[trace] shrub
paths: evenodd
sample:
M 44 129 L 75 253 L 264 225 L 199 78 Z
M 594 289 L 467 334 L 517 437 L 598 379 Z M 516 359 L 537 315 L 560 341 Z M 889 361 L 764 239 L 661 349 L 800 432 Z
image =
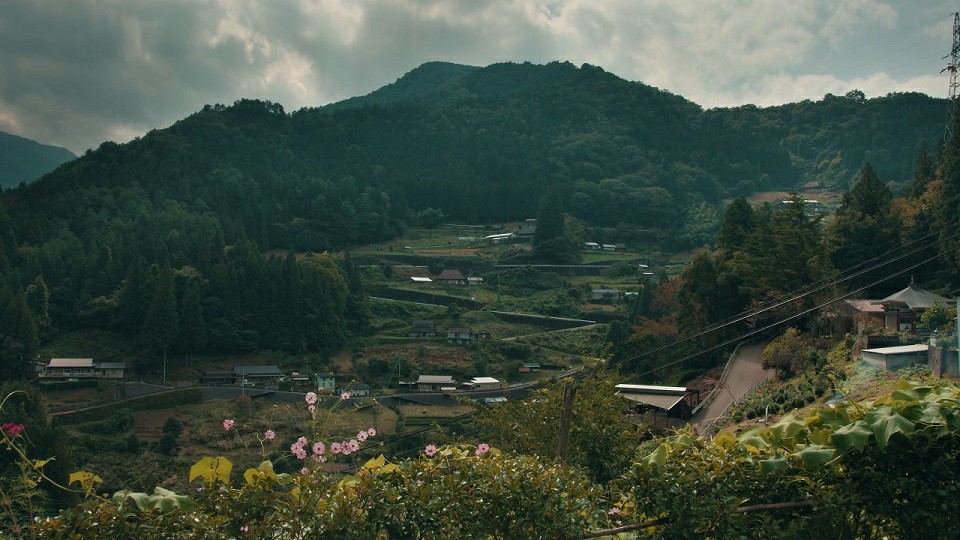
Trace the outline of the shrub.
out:
M 126 450 L 130 453 L 136 455 L 140 454 L 141 450 L 141 442 L 139 438 L 135 432 L 131 432 L 126 440 Z
M 171 416 L 165 422 L 162 428 L 162 432 L 165 434 L 171 434 L 175 438 L 179 437 L 182 432 L 184 428 L 182 421 L 175 417 Z

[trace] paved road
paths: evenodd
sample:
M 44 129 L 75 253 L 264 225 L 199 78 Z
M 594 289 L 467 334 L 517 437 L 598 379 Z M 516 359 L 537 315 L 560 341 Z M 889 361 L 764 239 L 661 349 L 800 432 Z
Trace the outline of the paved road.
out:
M 767 379 L 774 378 L 775 370 L 763 370 L 762 365 L 762 351 L 765 345 L 763 343 L 742 346 L 728 369 L 724 379 L 720 383 L 712 401 L 698 412 L 693 421 L 701 427 L 713 420 L 725 414 L 734 401 L 740 398 L 756 385 Z

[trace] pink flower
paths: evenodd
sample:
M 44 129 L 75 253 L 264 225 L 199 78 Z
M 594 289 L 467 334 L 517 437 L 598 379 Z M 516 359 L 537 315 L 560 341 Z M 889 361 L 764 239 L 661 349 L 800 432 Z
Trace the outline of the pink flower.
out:
M 367 432 L 370 437 L 373 437 L 377 435 L 376 429 L 372 428 L 372 427 L 368 429 Z
M 367 432 L 364 431 L 360 431 L 356 437 L 359 442 L 364 442 L 368 437 Z
M 309 405 L 308 408 L 308 410 L 311 414 L 312 415 L 314 414 L 316 409 L 315 405 Z
M 295 443 L 293 443 L 290 447 L 291 453 L 295 454 L 302 450 L 302 448 L 299 444 Z
M 309 469 L 305 467 L 300 470 L 301 475 L 302 474 L 305 475 L 309 473 Z
M 247 525 L 242 525 L 244 526 L 240 527 L 240 531 L 245 533 L 248 532 L 249 529 Z
M 317 394 L 313 392 L 310 392 L 306 393 L 305 398 L 306 402 L 311 405 L 315 404 L 317 401 Z
M 359 451 L 360 447 L 358 441 L 356 440 L 352 440 L 347 443 L 349 447 L 351 452 L 355 452 Z
M 341 453 L 342 449 L 342 445 L 339 443 L 335 442 L 330 445 L 330 450 L 333 454 L 337 454 Z
M 427 445 L 425 449 L 425 454 L 429 457 L 430 457 L 434 456 L 437 452 L 437 448 L 435 445 L 431 444 L 432 445 Z
M 318 442 L 313 445 L 312 449 L 314 454 L 316 455 L 320 455 L 324 453 L 326 449 L 324 443 L 322 442 Z
M 301 447 L 308 445 L 308 440 L 304 437 L 300 437 L 296 442 L 297 445 Z
M 226 431 L 228 431 L 232 428 L 233 428 L 235 424 L 234 420 L 229 419 L 225 419 L 223 422 L 223 426 Z
M 485 443 L 480 443 L 482 444 L 479 444 L 475 452 L 475 454 L 479 456 L 484 454 L 488 452 L 489 450 L 489 445 Z
M 23 425 L 19 424 L 11 423 L 6 423 L 0 426 L 0 431 L 6 432 L 13 436 L 17 435 L 23 431 Z
M 306 459 L 307 455 L 306 451 L 301 448 L 296 452 L 296 457 L 301 460 Z
M 196 489 L 198 493 L 203 491 L 203 487 L 202 486 L 198 486 Z
M 323 462 L 324 460 L 323 456 L 316 454 L 315 454 L 311 456 L 312 461 L 317 462 Z
M 622 521 L 620 520 L 616 520 L 615 523 L 616 525 L 620 526 L 622 525 Z
M 351 395 L 350 394 L 349 392 L 342 392 L 340 396 L 340 399 L 343 400 L 349 400 Z
M 275 431 L 274 433 L 272 430 L 268 430 L 264 432 L 264 438 L 267 440 L 273 440 L 276 436 Z
M 621 512 L 621 509 L 618 507 L 612 507 L 608 512 L 609 515 L 615 515 Z

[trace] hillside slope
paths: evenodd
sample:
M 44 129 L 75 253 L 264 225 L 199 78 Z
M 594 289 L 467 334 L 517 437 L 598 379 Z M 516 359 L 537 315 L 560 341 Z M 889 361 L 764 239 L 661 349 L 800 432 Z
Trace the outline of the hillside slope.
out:
M 30 182 L 46 173 L 51 171 L 61 164 L 76 158 L 73 153 L 64 148 L 42 144 L 32 140 L 0 131 L 0 188 L 9 188 L 17 186 L 22 182 Z

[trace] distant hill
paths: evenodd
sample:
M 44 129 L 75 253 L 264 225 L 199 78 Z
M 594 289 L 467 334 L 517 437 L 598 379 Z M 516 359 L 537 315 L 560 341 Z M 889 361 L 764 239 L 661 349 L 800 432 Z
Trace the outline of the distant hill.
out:
M 77 157 L 71 152 L 64 148 L 42 144 L 32 140 L 0 131 L 0 187 L 5 188 L 15 187 L 22 182 L 30 182 L 46 173 L 51 171 L 61 164 Z
M 415 102 L 423 104 L 436 104 L 450 99 L 450 93 L 442 91 L 446 85 L 481 68 L 445 62 L 428 62 L 414 69 L 393 83 L 387 85 L 367 95 L 354 97 L 322 107 L 327 110 L 334 110 L 371 105 L 385 105 L 403 102 Z
M 263 249 L 323 250 L 392 238 L 418 211 L 435 207 L 451 219 L 475 224 L 518 220 L 533 216 L 546 187 L 559 186 L 565 210 L 609 241 L 643 243 L 667 249 L 701 246 L 713 239 L 725 199 L 754 192 L 797 188 L 812 179 L 835 189 L 846 189 L 865 161 L 870 161 L 883 181 L 908 182 L 921 140 L 934 147 L 941 133 L 945 101 L 918 94 L 897 94 L 867 100 L 855 93 L 769 108 L 750 106 L 706 110 L 681 96 L 637 82 L 627 81 L 596 66 L 555 62 L 544 65 L 505 63 L 480 68 L 432 61 L 371 94 L 324 107 L 287 113 L 280 104 L 251 100 L 207 107 L 173 125 L 126 144 L 107 143 L 16 193 L 19 209 L 44 208 L 23 214 L 22 219 L 78 220 L 99 208 L 98 191 L 111 190 L 118 200 L 130 201 L 129 190 L 147 194 L 154 205 L 171 200 L 182 210 L 217 220 L 227 242 L 249 237 Z M 19 239 L 39 244 L 47 237 L 30 238 L 48 227 L 45 223 L 22 224 Z

